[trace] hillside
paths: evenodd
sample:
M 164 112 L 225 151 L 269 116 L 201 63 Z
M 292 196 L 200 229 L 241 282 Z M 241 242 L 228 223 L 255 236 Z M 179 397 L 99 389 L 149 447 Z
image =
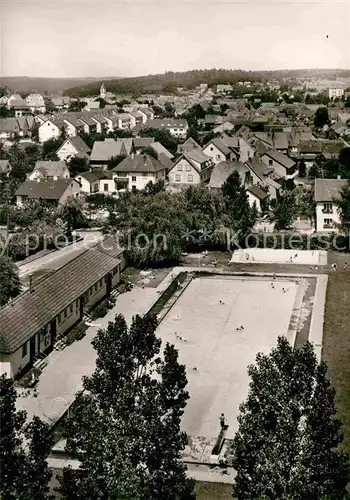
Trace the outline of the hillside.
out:
M 319 69 L 313 70 L 291 70 L 269 71 L 250 71 L 218 69 L 211 69 L 207 70 L 195 70 L 183 72 L 168 72 L 161 74 L 150 75 L 138 77 L 113 79 L 103 78 L 107 91 L 115 93 L 141 93 L 165 91 L 174 91 L 176 87 L 183 86 L 187 88 L 191 88 L 202 83 L 213 85 L 220 83 L 232 83 L 243 80 L 258 81 L 264 81 L 270 79 L 277 79 L 282 81 L 285 78 L 307 78 L 316 77 L 321 78 L 350 77 L 350 70 Z M 73 97 L 82 97 L 97 94 L 101 80 L 84 85 L 80 85 L 66 90 L 67 94 Z
M 18 76 L 20 77 L 0 77 L 0 87 L 6 87 L 11 92 L 17 92 L 21 94 L 27 94 L 33 92 L 37 92 L 42 93 L 46 92 L 49 94 L 58 94 L 63 92 L 71 87 L 84 86 L 96 81 L 101 81 L 101 78 L 97 77 L 75 78 L 51 78 Z M 117 78 L 115 77 L 107 77 L 110 78 Z

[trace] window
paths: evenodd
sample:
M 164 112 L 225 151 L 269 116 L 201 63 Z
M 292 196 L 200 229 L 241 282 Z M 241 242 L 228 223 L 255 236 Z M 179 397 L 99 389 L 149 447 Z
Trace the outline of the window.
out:
M 148 173 L 144 173 L 146 172 L 142 173 L 142 177 L 148 177 Z
M 96 192 L 94 193 L 98 192 L 99 185 L 97 184 L 99 183 L 95 183 L 93 186 L 93 192 Z
M 27 341 L 22 347 L 22 358 L 26 356 L 27 354 Z
M 75 305 L 77 309 L 79 306 L 79 300 L 80 299 L 76 300 Z
M 217 160 L 220 160 L 221 159 L 221 155 L 219 154 L 217 154 L 216 157 Z
M 214 149 L 211 145 L 210 150 L 211 151 L 215 150 Z
M 73 312 L 73 304 L 71 304 L 70 307 L 70 314 L 74 313 Z
M 180 182 L 181 180 L 181 175 L 177 174 L 176 173 L 175 180 L 176 182 Z
M 328 219 L 324 219 L 324 223 L 323 227 L 326 228 L 332 228 L 333 226 L 333 221 L 334 220 L 330 219 L 326 218 Z
M 44 342 L 46 335 L 46 329 L 43 329 L 40 333 L 40 341 L 41 343 Z
M 132 176 L 132 182 L 136 182 L 136 176 Z
M 99 284 L 100 287 L 102 287 L 102 279 L 100 279 Z
M 67 307 L 64 311 L 64 317 L 66 320 L 68 313 Z
M 104 185 L 104 191 L 107 192 L 108 192 L 108 185 L 106 182 Z
M 269 162 L 269 166 L 273 166 L 273 161 L 274 160 L 270 159 L 267 161 Z
M 177 169 L 178 171 L 182 171 L 182 165 L 180 164 L 178 164 Z
M 61 312 L 58 316 L 58 323 L 61 323 L 62 319 L 61 316 Z
M 97 292 L 97 282 L 94 286 L 94 291 Z
M 186 171 L 191 171 L 191 165 L 190 164 L 186 164 Z
M 331 202 L 327 202 L 325 203 L 324 204 L 323 209 L 323 213 L 333 213 L 333 206 Z
M 188 176 L 188 182 L 193 182 L 193 176 L 194 175 L 190 174 Z

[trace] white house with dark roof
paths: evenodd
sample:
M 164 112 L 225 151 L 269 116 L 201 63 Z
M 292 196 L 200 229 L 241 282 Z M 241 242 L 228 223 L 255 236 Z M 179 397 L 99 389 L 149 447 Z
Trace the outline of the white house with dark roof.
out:
M 63 266 L 37 282 L 33 283 L 30 288 L 11 301 L 0 309 L 0 372 L 8 377 L 14 377 L 43 357 L 51 352 L 56 342 L 63 336 L 75 325 L 82 321 L 85 312 L 104 298 L 109 296 L 112 290 L 120 281 L 120 274 L 125 266 L 124 250 L 115 244 L 104 240 L 94 248 L 86 250 Z
M 66 125 L 63 121 L 51 119 L 48 119 L 38 127 L 38 131 L 39 141 L 41 143 L 53 138 L 58 138 L 62 135 L 62 131 L 66 129 Z
M 264 201 L 268 199 L 269 195 L 267 191 L 256 185 L 251 185 L 247 187 L 246 192 L 248 199 L 248 200 L 250 207 L 256 206 L 258 213 L 261 213 L 262 211 Z
M 110 195 L 117 191 L 117 187 L 114 181 L 113 171 L 109 170 L 99 169 L 94 169 L 89 171 L 83 172 L 78 174 L 75 178 L 81 185 L 81 192 L 88 194 L 94 194 L 99 193 L 107 195 Z
M 264 151 L 260 158 L 271 171 L 276 178 L 292 179 L 298 175 L 298 170 L 296 162 L 287 156 L 281 153 L 271 149 Z
M 200 184 L 202 179 L 202 172 L 207 169 L 210 169 L 213 165 L 211 158 L 204 154 L 200 149 L 196 148 L 183 154 L 177 159 L 168 173 L 169 185 L 169 189 L 179 189 L 194 184 Z
M 239 154 L 227 145 L 222 139 L 218 138 L 214 138 L 208 142 L 203 148 L 203 153 L 212 159 L 215 164 L 217 164 L 223 161 L 239 161 Z
M 69 161 L 72 157 L 84 158 L 88 157 L 88 156 L 91 151 L 89 147 L 88 147 L 80 136 L 73 137 L 68 137 L 58 150 L 56 154 L 60 160 L 65 161 Z
M 166 181 L 167 169 L 160 161 L 151 156 L 142 154 L 134 155 L 136 154 L 131 154 L 120 163 L 112 169 L 114 180 L 119 185 L 124 184 L 125 188 L 123 189 L 134 190 L 142 190 L 151 181 L 155 183 L 160 180 Z
M 32 113 L 45 113 L 46 109 L 45 102 L 43 97 L 41 94 L 37 94 L 31 93 L 33 94 L 29 94 L 26 98 L 26 102 L 28 106 Z
M 167 130 L 172 136 L 176 138 L 185 139 L 187 135 L 188 129 L 189 128 L 187 120 L 181 119 L 166 118 L 164 119 L 155 119 L 147 121 L 147 128 L 163 129 Z
M 341 221 L 340 219 L 339 208 L 335 200 L 340 196 L 341 189 L 345 186 L 348 181 L 340 179 L 315 179 L 314 190 L 314 199 L 316 203 L 316 231 L 321 232 L 338 232 L 338 226 Z

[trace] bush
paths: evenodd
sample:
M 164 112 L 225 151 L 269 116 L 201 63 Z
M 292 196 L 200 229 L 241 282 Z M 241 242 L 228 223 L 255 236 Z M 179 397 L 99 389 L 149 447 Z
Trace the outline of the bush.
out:
M 69 331 L 66 336 L 66 345 L 70 345 L 75 341 L 81 340 L 85 335 L 88 327 L 83 323 L 79 323 L 77 326 Z

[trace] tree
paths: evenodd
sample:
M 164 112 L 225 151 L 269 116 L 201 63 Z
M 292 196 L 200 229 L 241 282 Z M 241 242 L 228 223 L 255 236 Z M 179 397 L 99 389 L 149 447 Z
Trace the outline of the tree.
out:
M 154 142 L 159 142 L 167 149 L 174 154 L 176 153 L 178 143 L 176 139 L 172 137 L 168 130 L 164 129 L 145 128 L 140 132 L 140 136 L 147 137 L 154 137 Z
M 114 323 L 110 322 L 105 330 L 99 330 L 92 343 L 97 353 L 96 368 L 92 376 L 83 378 L 84 391 L 78 394 L 66 426 L 67 440 L 67 451 L 80 460 L 80 470 L 65 469 L 61 484 L 61 492 L 66 499 L 124 499 L 135 498 L 139 500 L 190 500 L 193 496 L 193 481 L 186 479 L 186 467 L 180 459 L 180 454 L 187 442 L 187 437 L 180 429 L 180 421 L 189 396 L 185 388 L 187 383 L 184 366 L 178 363 L 178 353 L 173 345 L 166 344 L 161 357 L 161 340 L 156 337 L 157 320 L 155 315 L 135 316 L 129 329 L 123 316 L 117 314 Z
M 20 281 L 18 274 L 18 270 L 14 263 L 9 258 L 4 256 L 0 256 L 0 307 L 4 306 L 9 300 L 14 298 L 20 293 L 21 289 Z
M 341 223 L 342 228 L 349 233 L 350 231 L 350 180 L 345 184 L 340 191 L 340 196 L 335 201 L 338 206 Z
M 85 172 L 89 169 L 89 166 L 87 158 L 83 157 L 73 156 L 69 161 L 69 167 L 70 175 L 71 177 L 75 177 L 79 174 Z
M 144 192 L 150 195 L 154 195 L 158 193 L 166 191 L 165 190 L 165 184 L 164 180 L 160 179 L 158 181 L 154 183 L 151 181 L 149 181 L 146 185 L 144 189 Z
M 8 500 L 15 500 L 19 499 L 30 500 L 34 498 L 40 500 L 49 499 L 49 483 L 52 474 L 48 468 L 47 459 L 53 445 L 53 439 L 50 433 L 49 426 L 36 417 L 26 425 L 26 412 L 16 410 L 16 400 L 17 396 L 12 379 L 3 374 L 0 378 L 0 421 L 1 425 L 0 442 L 0 459 L 1 463 L 0 474 L 0 490 L 1 498 Z M 24 438 L 27 442 L 24 448 Z
M 72 235 L 72 230 L 84 227 L 88 224 L 85 216 L 83 210 L 82 204 L 80 200 L 76 198 L 71 197 L 67 199 L 67 200 L 60 210 L 60 215 L 62 219 L 66 226 L 66 232 L 69 239 Z
M 272 212 L 272 219 L 275 223 L 275 229 L 278 231 L 287 229 L 291 227 L 295 214 L 295 196 L 293 192 L 288 191 L 284 191 L 278 198 Z
M 57 161 L 58 159 L 57 154 L 56 154 L 58 150 L 61 146 L 65 140 L 61 137 L 58 138 L 51 138 L 44 142 L 43 145 L 42 153 L 43 159 L 48 160 L 53 160 Z
M 348 456 L 337 447 L 342 442 L 341 423 L 336 417 L 335 394 L 327 377 L 327 369 L 324 362 L 318 364 L 311 344 L 307 343 L 299 347 L 293 349 L 286 338 L 279 337 L 277 345 L 269 355 L 258 353 L 255 365 L 251 365 L 248 370 L 251 380 L 247 400 L 240 406 L 239 427 L 233 443 L 233 465 L 237 472 L 233 489 L 233 497 L 239 499 L 314 499 L 341 500 L 346 498 L 346 485 L 350 478 L 349 473 Z
M 156 151 L 150 146 L 146 146 L 141 152 L 141 154 L 146 155 L 148 155 L 156 159 L 158 159 L 158 155 Z
M 71 112 L 79 112 L 88 104 L 84 101 L 80 101 L 79 99 L 74 101 L 73 101 L 70 103 L 68 111 Z
M 232 219 L 235 232 L 236 231 L 240 231 L 240 237 L 245 237 L 255 224 L 257 216 L 256 210 L 251 209 L 249 203 L 245 188 L 241 180 L 238 172 L 234 171 L 223 184 L 221 189 L 226 201 L 227 210 Z
M 350 147 L 345 147 L 340 151 L 339 158 L 339 162 L 341 165 L 340 169 L 341 171 L 341 175 L 343 178 L 350 179 Z
M 330 122 L 328 111 L 327 107 L 322 106 L 317 109 L 315 113 L 314 120 L 314 124 L 315 128 L 323 128 L 323 126 L 327 124 L 327 126 Z
M 306 177 L 306 165 L 304 161 L 300 161 L 298 165 L 299 175 L 302 178 Z

